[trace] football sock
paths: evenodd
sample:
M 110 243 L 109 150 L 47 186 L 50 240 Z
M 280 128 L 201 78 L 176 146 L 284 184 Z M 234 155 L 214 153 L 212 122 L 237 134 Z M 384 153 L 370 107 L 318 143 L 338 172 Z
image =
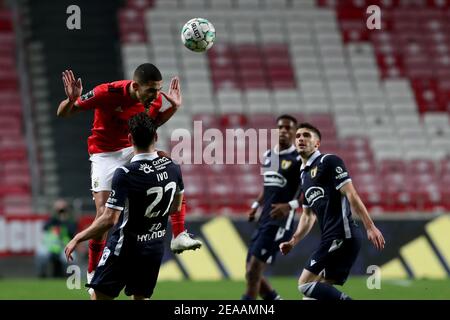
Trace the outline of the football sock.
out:
M 243 294 L 241 298 L 241 300 L 256 300 L 256 299 L 246 294 Z
M 263 300 L 282 300 L 280 295 L 275 291 L 277 290 L 273 290 L 267 294 L 261 298 L 263 298 Z
M 88 272 L 90 273 L 95 270 L 99 262 L 102 255 L 103 250 L 106 244 L 106 241 L 103 241 L 89 240 L 88 262 Z
M 318 282 L 311 282 L 299 286 L 299 291 L 303 293 L 305 296 L 319 300 L 350 300 L 352 299 L 331 285 L 326 283 Z
M 183 197 L 181 209 L 175 213 L 171 215 L 170 216 L 172 227 L 172 231 L 174 239 L 176 237 L 185 230 L 185 224 L 186 204 L 185 197 Z

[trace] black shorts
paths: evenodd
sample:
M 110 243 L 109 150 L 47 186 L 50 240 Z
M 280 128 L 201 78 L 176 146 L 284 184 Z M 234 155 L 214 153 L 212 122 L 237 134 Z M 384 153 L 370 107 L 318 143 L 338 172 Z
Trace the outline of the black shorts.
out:
M 122 251 L 119 256 L 114 255 L 112 251 L 108 253 L 109 250 L 106 246 L 102 258 L 102 259 L 97 267 L 93 278 L 90 284 L 85 285 L 111 297 L 116 298 L 124 288 L 126 296 L 137 295 L 150 298 L 152 294 L 157 281 L 158 275 L 164 252 L 164 247 L 141 251 L 135 250 L 131 250 L 127 252 Z
M 317 275 L 322 275 L 326 280 L 331 280 L 338 285 L 343 285 L 347 279 L 351 269 L 358 255 L 361 245 L 360 240 L 357 236 L 356 238 L 344 239 L 338 239 L 321 242 L 318 248 L 311 256 L 305 268 L 307 270 Z
M 269 264 L 273 264 L 279 251 L 279 244 L 286 241 L 290 240 L 292 236 L 292 230 L 287 230 L 282 227 L 275 225 L 265 225 L 258 227 L 253 234 L 250 242 L 249 247 L 247 258 L 247 262 L 249 262 L 251 256 L 254 256 L 263 262 Z

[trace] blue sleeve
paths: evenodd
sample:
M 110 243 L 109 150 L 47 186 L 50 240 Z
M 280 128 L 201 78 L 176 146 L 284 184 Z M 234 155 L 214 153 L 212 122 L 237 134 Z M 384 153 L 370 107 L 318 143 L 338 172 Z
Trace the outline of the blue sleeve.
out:
M 126 200 L 128 196 L 129 186 L 127 176 L 128 169 L 124 167 L 118 167 L 115 171 L 112 182 L 112 186 L 110 195 L 105 205 L 106 207 L 121 211 L 124 209 Z
M 351 181 L 351 179 L 343 160 L 339 157 L 335 155 L 330 155 L 325 158 L 327 170 L 331 176 L 331 180 L 336 190 L 338 190 L 347 183 Z

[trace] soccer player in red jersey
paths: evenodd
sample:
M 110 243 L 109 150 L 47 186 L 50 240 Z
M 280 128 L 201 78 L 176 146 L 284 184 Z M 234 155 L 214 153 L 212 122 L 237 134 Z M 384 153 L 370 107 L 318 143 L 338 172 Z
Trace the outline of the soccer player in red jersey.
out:
M 137 67 L 134 73 L 133 80 L 124 80 L 101 84 L 97 86 L 92 90 L 82 95 L 82 82 L 80 78 L 76 80 L 72 70 L 66 70 L 61 74 L 67 98 L 60 103 L 57 112 L 58 117 L 67 117 L 88 110 L 94 110 L 94 117 L 92 133 L 88 140 L 88 151 L 91 163 L 91 175 L 92 191 L 96 207 L 96 220 L 100 217 L 104 211 L 106 202 L 110 194 L 112 179 L 115 169 L 129 162 L 133 156 L 133 149 L 128 140 L 128 119 L 140 112 L 146 111 L 159 127 L 170 119 L 180 106 L 182 102 L 182 96 L 178 77 L 171 78 L 168 94 L 162 91 L 162 76 L 157 67 L 148 62 Z M 200 248 L 201 242 L 190 237 L 184 228 L 185 202 L 183 198 L 183 205 L 181 210 L 175 214 L 171 215 L 171 220 L 173 235 L 171 246 L 172 252 L 179 253 L 185 250 L 191 250 Z M 88 284 L 92 277 L 105 245 L 106 233 L 102 237 L 89 241 Z M 165 109 L 162 105 L 162 96 L 171 104 Z

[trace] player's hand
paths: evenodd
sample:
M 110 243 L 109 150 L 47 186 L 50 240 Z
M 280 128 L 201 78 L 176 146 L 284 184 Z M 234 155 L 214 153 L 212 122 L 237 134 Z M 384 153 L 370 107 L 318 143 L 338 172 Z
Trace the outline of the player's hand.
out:
M 80 97 L 83 89 L 82 84 L 81 78 L 79 78 L 76 81 L 73 73 L 72 70 L 65 70 L 62 74 L 62 78 L 64 85 L 65 92 L 69 100 L 69 101 L 74 102 Z
M 291 209 L 290 205 L 287 203 L 278 203 L 276 204 L 272 204 L 272 209 L 270 213 L 271 218 L 276 219 L 280 219 L 286 217 Z
M 78 244 L 78 241 L 74 238 L 67 244 L 64 250 L 66 258 L 68 262 L 73 261 L 72 253 L 75 249 Z
M 367 230 L 367 234 L 368 238 L 373 244 L 377 250 L 381 250 L 384 249 L 385 244 L 385 240 L 382 234 L 379 230 L 379 229 L 374 226 Z
M 170 158 L 170 155 L 164 151 L 160 150 L 157 150 L 157 153 L 159 157 L 163 157 Z
M 254 208 L 250 209 L 247 213 L 249 223 L 250 222 L 254 221 L 255 220 L 255 216 L 257 211 L 257 208 Z
M 180 85 L 178 76 L 171 79 L 170 86 L 168 93 L 161 91 L 161 93 L 167 100 L 171 105 L 172 107 L 177 108 L 181 106 L 182 102 L 182 98 Z
M 281 252 L 283 255 L 287 255 L 292 249 L 294 246 L 294 242 L 293 244 L 292 238 L 291 240 L 286 242 L 282 242 L 279 246 L 279 248 Z

